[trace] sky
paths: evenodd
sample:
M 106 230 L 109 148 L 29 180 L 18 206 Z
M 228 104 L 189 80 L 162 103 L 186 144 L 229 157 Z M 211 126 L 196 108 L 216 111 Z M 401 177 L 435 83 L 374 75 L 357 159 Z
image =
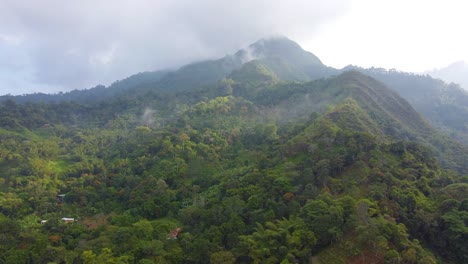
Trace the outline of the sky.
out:
M 315 54 L 327 65 L 338 68 L 351 64 L 366 67 L 380 67 L 415 72 L 420 72 L 445 66 L 453 62 L 463 60 L 468 61 L 468 35 L 465 30 L 468 23 L 468 0 L 337 0 L 238 0 L 234 1 L 210 0 L 86 0 L 74 1 L 52 0 L 0 0 L 0 94 L 22 94 L 38 92 L 55 93 L 62 91 L 90 88 L 100 84 L 109 85 L 113 82 L 139 72 L 163 69 L 174 69 L 191 62 L 222 57 L 265 37 L 283 35 L 297 42 L 305 49 Z

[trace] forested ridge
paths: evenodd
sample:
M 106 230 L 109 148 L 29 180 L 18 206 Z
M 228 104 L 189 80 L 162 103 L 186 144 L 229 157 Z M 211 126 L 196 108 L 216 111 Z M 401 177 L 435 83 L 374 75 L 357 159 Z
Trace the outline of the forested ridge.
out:
M 286 63 L 273 70 L 269 56 L 232 67 L 229 73 L 185 90 L 188 79 L 177 79 L 177 90 L 146 84 L 132 90 L 123 90 L 104 101 L 76 101 L 19 103 L 9 100 L 0 104 L 0 262 L 8 263 L 463 263 L 468 257 L 468 215 L 467 148 L 439 132 L 395 92 L 370 77 L 355 71 L 317 80 L 291 80 L 284 77 L 300 68 L 305 75 L 309 65 L 320 65 L 318 59 L 306 60 L 293 71 L 284 71 Z
M 346 70 L 354 69 L 362 72 L 384 83 L 399 93 L 404 98 L 410 102 L 415 108 L 419 112 L 429 120 L 433 126 L 443 131 L 453 138 L 467 145 L 468 141 L 468 92 L 462 89 L 459 84 L 452 83 L 448 84 L 440 80 L 431 78 L 429 75 L 421 75 L 377 68 L 365 69 L 353 66 L 349 66 L 344 68 Z

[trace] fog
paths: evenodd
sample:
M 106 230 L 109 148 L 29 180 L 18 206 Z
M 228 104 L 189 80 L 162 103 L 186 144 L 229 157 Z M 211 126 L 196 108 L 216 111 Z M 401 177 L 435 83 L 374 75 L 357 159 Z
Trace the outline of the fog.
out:
M 439 69 L 436 69 L 426 72 L 434 78 L 438 78 L 443 80 L 446 82 L 450 83 L 452 82 L 460 85 L 464 89 L 468 91 L 468 64 L 463 61 L 459 61 Z
M 241 0 L 229 2 L 223 1 L 127 1 L 123 0 L 111 1 L 26 1 L 0 1 L 0 94 L 19 94 L 35 92 L 54 92 L 88 88 L 100 84 L 108 85 L 112 82 L 138 72 L 177 67 L 195 61 L 210 58 L 220 57 L 233 52 L 263 37 L 277 34 L 286 35 L 313 35 L 320 25 L 346 12 L 349 7 L 349 0 L 317 1 L 300 1 L 282 2 Z
M 0 94 L 20 94 L 38 92 L 54 92 L 88 88 L 101 84 L 106 85 L 135 73 L 163 69 L 173 69 L 191 62 L 224 56 L 233 53 L 258 39 L 274 35 L 283 35 L 298 42 L 302 47 L 318 56 L 325 64 L 338 68 L 351 64 L 367 67 L 373 66 L 420 72 L 449 64 L 458 60 L 468 60 L 468 42 L 464 28 L 468 21 L 466 2 L 457 0 L 438 1 L 368 0 L 304 0 L 282 1 L 260 0 L 219 1 L 215 0 L 185 1 L 162 0 L 114 1 L 4 0 L 0 2 Z

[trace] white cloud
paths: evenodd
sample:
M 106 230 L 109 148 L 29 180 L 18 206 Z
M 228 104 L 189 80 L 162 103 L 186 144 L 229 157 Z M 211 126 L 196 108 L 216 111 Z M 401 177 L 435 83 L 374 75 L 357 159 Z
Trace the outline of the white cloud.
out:
M 337 67 L 353 64 L 365 66 L 379 66 L 409 70 L 421 70 L 441 66 L 455 60 L 468 60 L 468 43 L 464 29 L 468 22 L 464 1 L 450 0 L 441 1 L 397 0 L 389 1 L 367 0 L 294 0 L 289 1 L 253 0 L 226 1 L 212 0 L 188 1 L 158 0 L 72 1 L 46 0 L 41 1 L 25 0 L 2 0 L 0 7 L 0 67 L 9 78 L 9 86 L 0 80 L 0 94 L 16 92 L 9 87 L 27 86 L 30 93 L 49 86 L 65 90 L 88 88 L 101 83 L 106 85 L 116 80 L 141 71 L 175 67 L 198 60 L 223 56 L 266 36 L 277 34 L 285 35 L 299 42 L 303 47 L 319 56 L 325 63 Z
M 282 1 L 258 0 L 220 1 L 216 0 L 188 1 L 163 0 L 159 1 L 144 0 L 134 1 L 119 0 L 111 1 L 69 1 L 47 0 L 39 1 L 5 0 L 0 2 L 0 32 L 9 35 L 18 32 L 24 36 L 21 51 L 9 52 L 12 56 L 19 53 L 28 58 L 23 66 L 30 69 L 30 79 L 36 84 L 58 86 L 66 90 L 89 87 L 100 83 L 107 84 L 139 71 L 176 67 L 196 60 L 219 57 L 243 47 L 260 38 L 273 34 L 283 34 L 294 38 L 300 35 L 312 35 L 322 22 L 333 19 L 346 12 L 349 0 L 334 0 L 328 1 L 308 0 Z M 0 84 L 0 93 L 12 92 Z
M 7 34 L 1 34 L 0 32 L 0 43 L 4 43 L 10 46 L 16 46 L 20 45 L 23 41 L 23 40 L 20 36 Z
M 323 27 L 321 32 L 315 36 L 306 46 L 318 54 L 324 61 L 336 67 L 342 67 L 348 64 L 356 64 L 368 67 L 373 66 L 379 66 L 409 71 L 423 71 L 431 68 L 443 66 L 455 61 L 468 58 L 468 35 L 464 33 L 468 24 L 468 2 L 456 0 L 437 1 L 433 0 L 422 1 L 418 0 L 409 1 L 401 0 L 384 1 L 362 0 L 355 0 L 349 13 Z
M 91 55 L 89 59 L 89 63 L 94 67 L 102 65 L 106 65 L 110 63 L 111 63 L 115 56 L 118 49 L 118 44 L 114 42 L 110 46 L 110 47 L 104 50 Z

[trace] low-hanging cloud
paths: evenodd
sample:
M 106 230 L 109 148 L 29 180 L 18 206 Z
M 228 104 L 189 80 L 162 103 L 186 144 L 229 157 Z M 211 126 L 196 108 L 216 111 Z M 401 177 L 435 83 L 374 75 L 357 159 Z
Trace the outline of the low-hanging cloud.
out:
M 300 41 L 300 37 L 314 34 L 322 24 L 343 14 L 349 9 L 349 0 L 332 0 L 324 1 L 312 0 L 282 1 L 261 0 L 255 1 L 250 0 L 228 1 L 209 0 L 197 1 L 150 0 L 130 1 L 123 0 L 107 1 L 66 1 L 52 0 L 36 1 L 6 0 L 0 3 L 0 94 L 18 94 L 34 92 L 54 92 L 88 88 L 98 84 L 107 84 L 137 72 L 177 67 L 196 60 L 219 57 L 245 46 L 262 37 L 281 34 Z
M 142 116 L 142 120 L 143 124 L 144 125 L 148 127 L 152 127 L 153 126 L 155 122 L 154 118 L 155 110 L 154 110 L 150 108 L 145 108 L 144 112 Z

